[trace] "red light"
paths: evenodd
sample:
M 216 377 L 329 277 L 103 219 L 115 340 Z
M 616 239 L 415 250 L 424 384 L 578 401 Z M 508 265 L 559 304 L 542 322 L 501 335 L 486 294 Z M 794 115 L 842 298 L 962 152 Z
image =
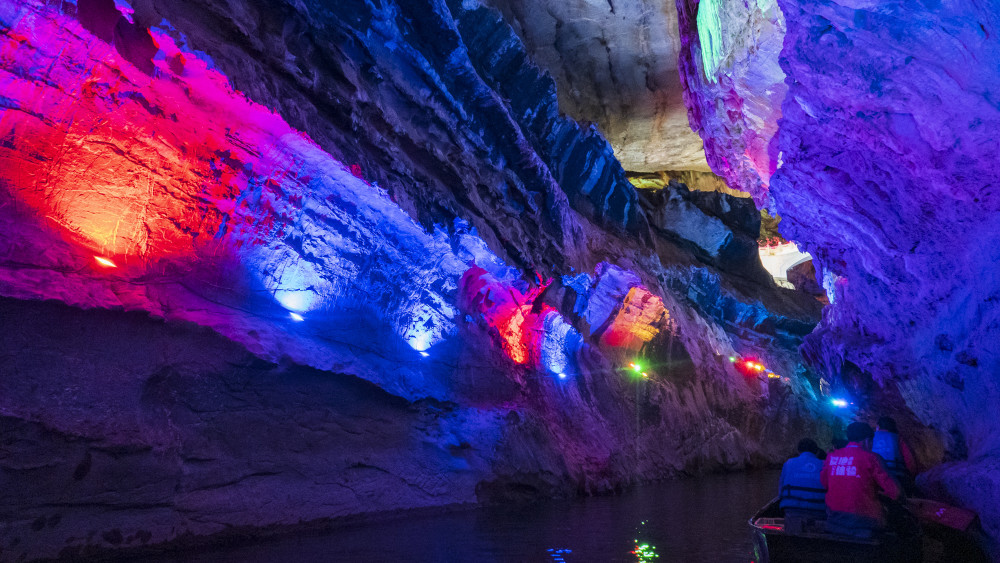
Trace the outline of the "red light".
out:
M 100 265 L 107 268 L 115 268 L 118 266 L 114 262 L 109 259 L 99 256 L 95 256 L 95 261 Z

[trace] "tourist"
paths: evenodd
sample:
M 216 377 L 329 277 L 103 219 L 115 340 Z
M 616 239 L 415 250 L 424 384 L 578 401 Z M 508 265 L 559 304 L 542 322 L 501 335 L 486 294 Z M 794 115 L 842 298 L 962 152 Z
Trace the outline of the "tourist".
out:
M 826 491 L 819 478 L 824 464 L 815 453 L 821 449 L 812 439 L 804 438 L 797 445 L 799 455 L 786 461 L 782 469 L 779 487 L 780 507 L 784 513 L 785 531 L 792 534 L 805 532 L 810 526 L 812 522 L 826 518 L 824 499 Z
M 911 492 L 913 488 L 913 478 L 916 473 L 916 465 L 911 451 L 907 444 L 900 438 L 895 420 L 887 415 L 878 419 L 877 428 L 873 439 L 872 452 L 882 457 L 885 462 L 888 473 L 897 480 L 907 492 Z
M 877 497 L 879 492 L 892 499 L 900 497 L 900 488 L 889 474 L 881 457 L 869 451 L 871 440 L 874 434 L 870 426 L 863 422 L 855 422 L 847 427 L 848 445 L 829 454 L 822 470 L 821 485 L 827 488 L 826 503 L 828 513 L 827 530 L 832 533 L 862 538 L 872 537 L 874 531 L 884 529 L 886 521 L 883 509 Z

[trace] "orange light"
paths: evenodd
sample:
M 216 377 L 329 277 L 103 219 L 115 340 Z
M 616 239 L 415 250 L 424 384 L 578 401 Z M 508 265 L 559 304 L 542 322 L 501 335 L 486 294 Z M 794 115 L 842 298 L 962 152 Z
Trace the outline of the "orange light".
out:
M 115 268 L 118 266 L 114 262 L 109 259 L 99 256 L 95 256 L 95 261 L 100 265 L 104 267 L 111 268 Z

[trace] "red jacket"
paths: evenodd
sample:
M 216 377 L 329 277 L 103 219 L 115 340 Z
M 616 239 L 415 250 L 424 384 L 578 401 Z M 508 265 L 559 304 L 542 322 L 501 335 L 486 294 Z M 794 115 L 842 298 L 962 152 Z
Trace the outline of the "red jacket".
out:
M 826 505 L 830 510 L 849 513 L 874 519 L 883 522 L 882 509 L 876 495 L 880 489 L 887 497 L 895 499 L 901 494 L 898 485 L 888 473 L 880 457 L 864 449 L 857 442 L 850 442 L 847 447 L 834 451 L 827 456 L 820 477 L 823 486 L 827 488 Z

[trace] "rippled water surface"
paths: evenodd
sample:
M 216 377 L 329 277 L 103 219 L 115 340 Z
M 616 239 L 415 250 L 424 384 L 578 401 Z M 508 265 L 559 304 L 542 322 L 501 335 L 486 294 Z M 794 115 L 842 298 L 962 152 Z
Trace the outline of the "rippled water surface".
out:
M 747 563 L 750 559 L 750 538 L 746 520 L 776 494 L 778 472 L 770 471 L 712 476 L 644 486 L 621 495 L 545 502 L 515 507 L 491 507 L 431 516 L 400 518 L 374 524 L 343 527 L 326 533 L 289 537 L 259 543 L 156 559 L 162 563 L 178 561 L 223 563 L 340 561 L 521 562 L 605 562 L 626 561 Z

